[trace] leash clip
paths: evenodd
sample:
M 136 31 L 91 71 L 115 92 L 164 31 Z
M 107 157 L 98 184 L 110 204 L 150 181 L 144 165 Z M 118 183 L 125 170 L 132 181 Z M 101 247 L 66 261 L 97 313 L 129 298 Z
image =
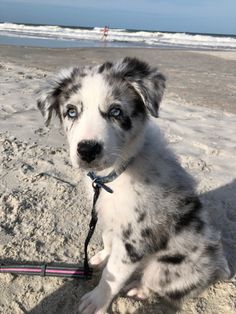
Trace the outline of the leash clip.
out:
M 102 188 L 108 192 L 111 193 L 113 193 L 113 190 L 106 185 L 101 181 L 103 181 L 103 177 L 95 176 L 97 175 L 93 172 L 88 172 L 89 173 L 87 175 L 91 178 L 92 182 L 92 186 L 95 190 L 98 189 Z

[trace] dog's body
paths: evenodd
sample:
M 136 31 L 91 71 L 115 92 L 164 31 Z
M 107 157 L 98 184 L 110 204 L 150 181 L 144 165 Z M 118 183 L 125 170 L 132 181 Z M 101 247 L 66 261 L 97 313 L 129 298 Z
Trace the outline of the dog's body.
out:
M 128 295 L 143 298 L 153 291 L 173 302 L 181 302 L 186 296 L 195 296 L 210 284 L 228 275 L 228 267 L 223 255 L 219 237 L 209 226 L 199 199 L 195 194 L 194 182 L 179 164 L 172 152 L 168 148 L 150 114 L 156 117 L 165 86 L 165 77 L 155 69 L 150 68 L 147 64 L 136 59 L 127 58 L 115 64 L 107 63 L 91 68 L 74 68 L 55 81 L 43 91 L 38 104 L 48 124 L 54 109 L 63 123 L 69 142 L 71 159 L 74 166 L 79 167 L 84 171 L 91 169 L 102 175 L 106 175 L 112 170 L 116 170 L 124 163 L 129 162 L 127 169 L 109 185 L 115 193 L 111 194 L 102 189 L 97 204 L 98 218 L 103 230 L 104 249 L 91 259 L 92 266 L 105 267 L 99 285 L 92 291 L 83 297 L 79 310 L 83 313 L 104 313 L 113 299 L 135 273 L 138 273 L 136 284 L 131 284 Z M 91 196 L 92 194 L 91 180 L 88 182 Z

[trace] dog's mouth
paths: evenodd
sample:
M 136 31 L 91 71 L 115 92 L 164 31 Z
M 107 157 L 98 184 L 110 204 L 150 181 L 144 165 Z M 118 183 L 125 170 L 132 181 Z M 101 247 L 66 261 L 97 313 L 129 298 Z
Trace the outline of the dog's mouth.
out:
M 102 153 L 95 155 L 97 154 L 88 154 L 84 156 L 80 154 L 74 149 L 70 149 L 70 156 L 72 164 L 74 168 L 78 168 L 85 171 L 102 171 L 107 169 L 113 167 L 117 160 L 117 156 L 111 154 L 105 149 L 103 149 Z
M 113 161 L 110 160 L 106 158 L 102 158 L 96 159 L 92 161 L 88 162 L 77 157 L 76 160 L 75 164 L 74 162 L 73 165 L 74 167 L 79 168 L 83 170 L 90 171 L 102 171 L 106 169 L 111 167 L 113 165 Z

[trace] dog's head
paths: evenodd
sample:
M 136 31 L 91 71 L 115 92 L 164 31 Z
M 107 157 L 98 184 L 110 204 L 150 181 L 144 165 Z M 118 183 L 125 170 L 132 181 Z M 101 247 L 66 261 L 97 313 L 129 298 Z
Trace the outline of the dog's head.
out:
M 158 117 L 158 111 L 165 87 L 165 77 L 156 69 L 151 67 L 147 64 L 134 58 L 126 58 L 116 63 L 107 62 L 101 65 L 92 67 L 75 67 L 66 71 L 62 71 L 60 75 L 46 85 L 40 92 L 38 102 L 38 106 L 44 117 L 47 126 L 50 122 L 53 111 L 58 115 L 62 123 L 69 142 L 71 159 L 74 166 L 79 166 L 83 168 L 91 168 L 97 170 L 102 170 L 111 166 L 125 158 L 129 158 L 135 151 L 140 143 L 147 119 L 149 114 L 155 117 Z

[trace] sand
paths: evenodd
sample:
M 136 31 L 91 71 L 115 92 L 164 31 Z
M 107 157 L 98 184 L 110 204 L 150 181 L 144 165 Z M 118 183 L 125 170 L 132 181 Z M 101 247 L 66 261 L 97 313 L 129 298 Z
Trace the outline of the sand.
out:
M 40 82 L 60 68 L 75 64 L 93 64 L 108 60 L 114 60 L 126 55 L 139 57 L 159 66 L 168 78 L 168 87 L 157 122 L 183 165 L 198 181 L 198 189 L 202 202 L 208 209 L 212 224 L 222 232 L 224 250 L 233 276 L 227 281 L 218 283 L 208 289 L 197 299 L 186 302 L 182 310 L 177 311 L 156 297 L 144 302 L 137 301 L 118 296 L 108 313 L 161 313 L 165 314 L 172 313 L 188 314 L 200 313 L 215 314 L 236 313 L 236 279 L 233 275 L 236 271 L 236 138 L 236 56 L 229 52 L 204 52 L 156 49 L 49 49 L 0 46 L 0 52 L 0 262 L 34 261 L 39 262 L 77 263 L 83 259 L 83 242 L 85 237 L 90 214 L 90 204 L 86 200 L 84 188 L 79 174 L 72 169 L 65 139 L 59 125 L 56 121 L 50 129 L 43 126 L 42 118 L 36 108 L 34 90 L 38 88 Z M 0 274 L 0 313 L 8 314 L 29 313 L 50 313 L 73 314 L 78 312 L 79 298 L 98 282 L 98 276 L 88 282 L 56 278 L 31 277 Z M 101 247 L 100 231 L 97 229 L 89 250 L 90 256 Z

